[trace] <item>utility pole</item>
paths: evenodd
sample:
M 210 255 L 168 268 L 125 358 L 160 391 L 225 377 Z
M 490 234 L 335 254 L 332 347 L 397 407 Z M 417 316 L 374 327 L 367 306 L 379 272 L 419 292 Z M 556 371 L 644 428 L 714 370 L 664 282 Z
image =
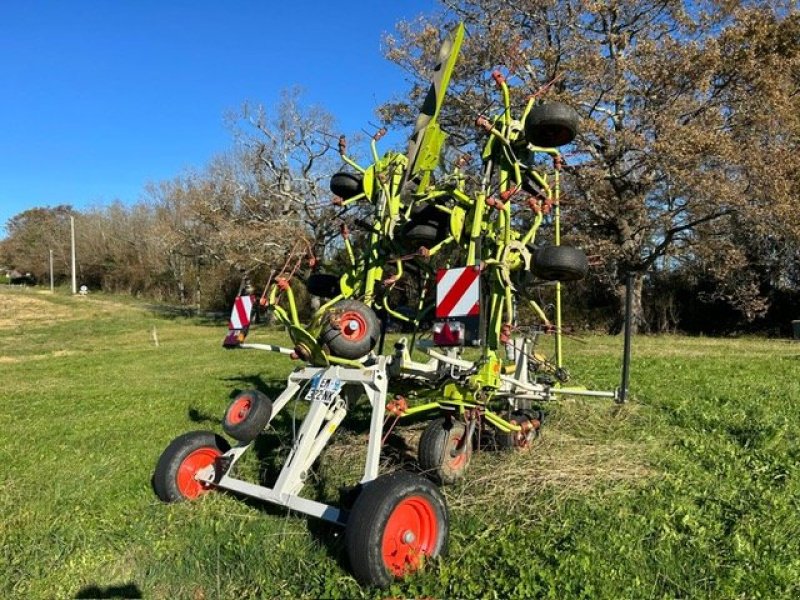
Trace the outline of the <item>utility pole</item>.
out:
M 71 232 L 71 266 L 72 270 L 71 274 L 72 280 L 72 293 L 73 295 L 77 294 L 76 267 L 75 235 L 74 220 L 74 216 L 70 216 Z
M 51 293 L 54 293 L 54 282 L 53 259 L 53 250 L 49 248 L 49 257 L 50 279 L 50 289 Z

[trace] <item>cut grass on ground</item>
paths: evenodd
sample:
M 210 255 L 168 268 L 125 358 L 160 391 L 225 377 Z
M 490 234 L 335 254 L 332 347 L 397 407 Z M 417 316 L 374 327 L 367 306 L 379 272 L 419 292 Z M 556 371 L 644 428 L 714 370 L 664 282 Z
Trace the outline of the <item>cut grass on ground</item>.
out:
M 383 591 L 359 587 L 347 570 L 340 531 L 283 509 L 216 493 L 191 504 L 165 505 L 156 500 L 149 483 L 157 458 L 172 438 L 195 428 L 221 432 L 220 419 L 233 394 L 254 386 L 275 395 L 294 363 L 284 357 L 260 352 L 225 352 L 220 346 L 225 327 L 157 315 L 138 305 L 97 295 L 74 298 L 26 291 L 0 291 L 0 413 L 7 432 L 0 440 L 0 544 L 0 598 L 66 598 L 139 594 L 147 598 L 447 597 L 590 598 L 798 597 L 800 577 L 799 462 L 800 346 L 780 340 L 644 337 L 635 339 L 631 403 L 620 408 L 604 400 L 561 400 L 550 405 L 542 435 L 529 453 L 478 452 L 463 483 L 445 489 L 451 516 L 450 553 L 422 573 Z M 309 496 L 332 501 L 340 484 L 356 482 L 363 468 L 366 434 L 359 418 L 337 434 L 306 489 Z M 620 340 L 600 335 L 567 341 L 566 355 L 576 383 L 608 390 L 618 384 Z M 240 468 L 252 477 L 275 468 L 291 441 L 291 412 L 287 410 Z M 383 460 L 385 470 L 413 461 L 422 422 L 400 424 Z M 281 333 L 254 332 L 257 341 L 286 342 Z

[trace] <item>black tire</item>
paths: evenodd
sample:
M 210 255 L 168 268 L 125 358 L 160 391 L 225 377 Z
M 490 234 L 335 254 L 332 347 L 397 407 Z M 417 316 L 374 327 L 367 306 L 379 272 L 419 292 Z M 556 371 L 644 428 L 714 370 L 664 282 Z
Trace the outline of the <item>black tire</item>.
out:
M 585 253 L 579 248 L 567 246 L 546 246 L 534 249 L 532 260 L 531 272 L 539 278 L 550 281 L 576 281 L 584 278 L 588 270 L 588 261 Z
M 449 530 L 449 519 L 445 501 L 441 493 L 433 483 L 421 476 L 406 472 L 395 472 L 378 478 L 366 484 L 353 505 L 345 529 L 345 544 L 351 568 L 357 580 L 362 584 L 383 587 L 390 585 L 394 579 L 403 577 L 424 567 L 424 558 L 434 558 L 446 553 Z
M 319 338 L 319 342 L 327 351 L 330 355 L 351 360 L 358 359 L 368 354 L 378 341 L 380 334 L 380 322 L 373 310 L 362 302 L 352 299 L 348 299 L 336 303 L 331 309 Z
M 413 208 L 408 222 L 400 229 L 403 243 L 408 246 L 421 246 L 432 247 L 445 239 L 449 233 L 449 216 L 431 204 L 427 204 Z
M 340 278 L 336 275 L 321 273 L 315 273 L 310 275 L 306 281 L 306 287 L 309 294 L 323 298 L 333 298 L 337 296 L 341 293 L 340 288 Z
M 271 399 L 258 390 L 248 390 L 240 393 L 233 399 L 225 413 L 222 425 L 225 432 L 236 440 L 247 443 L 251 442 L 265 429 L 272 415 L 272 403 Z
M 466 434 L 466 426 L 459 421 L 442 417 L 429 422 L 420 438 L 418 450 L 418 460 L 420 468 L 427 474 L 443 485 L 449 485 L 453 484 L 463 477 L 469 464 L 472 453 L 472 441 L 463 439 Z M 467 448 L 458 447 L 465 444 Z
M 543 416 L 539 410 L 534 413 L 523 411 L 513 411 L 507 420 L 524 428 L 523 431 L 506 433 L 497 431 L 497 444 L 500 449 L 507 450 L 517 449 L 518 450 L 525 450 L 530 448 L 532 443 L 538 436 L 539 429 L 541 426 Z
M 415 205 L 410 212 L 409 221 L 413 223 L 425 223 L 433 225 L 446 225 L 449 221 L 449 215 L 448 213 L 438 209 L 436 204 L 428 203 Z
M 419 247 L 417 246 L 433 247 L 446 237 L 437 226 L 426 224 L 417 224 L 403 230 L 402 235 L 404 245 Z
M 175 438 L 167 447 L 159 458 L 153 477 L 153 487 L 158 497 L 165 502 L 176 502 L 195 499 L 213 488 L 195 480 L 194 476 L 197 471 L 214 463 L 216 459 L 230 449 L 228 442 L 220 436 L 208 431 L 192 431 Z
M 525 137 L 531 144 L 542 147 L 549 148 L 559 147 L 568 144 L 574 140 L 578 132 L 579 115 L 571 106 L 558 102 L 540 104 L 533 107 L 526 118 L 525 127 Z
M 332 193 L 346 200 L 363 192 L 363 178 L 361 174 L 355 174 L 342 171 L 333 175 L 330 181 L 330 189 Z

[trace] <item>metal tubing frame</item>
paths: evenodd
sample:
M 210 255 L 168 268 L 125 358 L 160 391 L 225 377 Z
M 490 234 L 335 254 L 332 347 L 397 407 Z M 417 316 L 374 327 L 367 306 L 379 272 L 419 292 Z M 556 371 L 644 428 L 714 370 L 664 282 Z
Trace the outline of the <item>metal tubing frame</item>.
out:
M 341 525 L 346 524 L 348 513 L 336 507 L 298 496 L 305 482 L 307 471 L 322 452 L 347 412 L 346 400 L 339 394 L 331 406 L 321 401 L 312 401 L 308 414 L 304 418 L 293 447 L 289 454 L 273 487 L 258 485 L 231 476 L 232 469 L 241 456 L 253 446 L 252 442 L 236 446 L 227 452 L 215 464 L 197 472 L 196 479 L 205 483 L 282 506 Z M 391 359 L 381 355 L 374 365 L 362 369 L 342 366 L 318 367 L 307 367 L 296 370 L 289 376 L 286 388 L 273 404 L 272 420 L 302 388 L 304 383 L 318 375 L 325 379 L 339 379 L 343 385 L 362 385 L 372 406 L 369 438 L 364 473 L 360 483 L 370 482 L 378 476 L 386 396 L 388 387 L 387 364 Z M 214 466 L 226 464 L 224 473 L 217 473 Z

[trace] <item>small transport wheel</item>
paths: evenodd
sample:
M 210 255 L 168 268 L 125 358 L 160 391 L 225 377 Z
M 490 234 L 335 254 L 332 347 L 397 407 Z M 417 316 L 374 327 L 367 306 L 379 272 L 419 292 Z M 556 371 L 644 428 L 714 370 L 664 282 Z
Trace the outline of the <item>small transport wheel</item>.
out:
M 578 113 L 571 106 L 558 102 L 553 102 L 536 105 L 532 108 L 525 121 L 525 137 L 530 143 L 540 147 L 551 148 L 559 147 L 570 143 L 577 136 L 579 117 Z
M 420 438 L 418 452 L 419 465 L 423 471 L 432 475 L 440 482 L 445 485 L 453 484 L 464 476 L 472 455 L 472 444 L 470 440 L 464 439 L 466 435 L 466 426 L 461 422 L 442 417 L 434 420 L 429 423 Z
M 531 271 L 536 276 L 547 281 L 576 281 L 584 278 L 588 270 L 588 259 L 582 249 L 568 246 L 544 246 L 534 249 L 533 253 Z
M 266 427 L 272 415 L 272 401 L 263 393 L 257 390 L 248 390 L 240 393 L 234 398 L 226 411 L 223 420 L 223 428 L 226 433 L 238 441 L 248 443 L 254 440 Z
M 323 327 L 318 342 L 333 356 L 348 359 L 358 359 L 368 354 L 378 341 L 380 334 L 380 323 L 376 314 L 372 309 L 360 301 L 349 299 L 335 303 L 326 317 L 327 321 Z
M 541 411 L 513 411 L 509 417 L 508 421 L 520 426 L 522 430 L 518 432 L 497 432 L 497 443 L 500 449 L 510 450 L 513 449 L 529 449 L 532 443 L 537 437 L 543 418 Z
M 442 494 L 432 482 L 418 475 L 401 471 L 381 476 L 366 484 L 353 505 L 345 529 L 345 544 L 351 568 L 357 580 L 362 584 L 386 587 L 396 578 L 401 578 L 424 567 L 425 559 L 439 556 L 446 552 L 449 529 L 449 519 L 446 505 Z
M 158 497 L 165 502 L 175 502 L 195 499 L 210 490 L 210 486 L 195 479 L 196 473 L 214 463 L 216 459 L 229 450 L 230 446 L 224 438 L 209 431 L 192 431 L 175 438 L 167 447 L 159 459 L 153 477 L 153 486 Z
M 328 299 L 336 297 L 341 293 L 340 288 L 339 277 L 335 275 L 322 273 L 315 273 L 310 275 L 306 281 L 306 287 L 309 294 Z

